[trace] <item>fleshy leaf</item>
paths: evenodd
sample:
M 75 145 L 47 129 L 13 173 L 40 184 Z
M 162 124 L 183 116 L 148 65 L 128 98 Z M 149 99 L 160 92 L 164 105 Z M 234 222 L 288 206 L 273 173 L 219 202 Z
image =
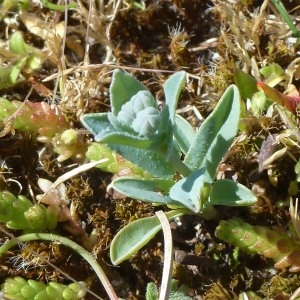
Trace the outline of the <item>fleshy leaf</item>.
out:
M 86 157 L 92 161 L 99 161 L 103 159 L 108 159 L 108 161 L 97 166 L 95 166 L 99 168 L 104 171 L 113 173 L 117 173 L 122 170 L 126 169 L 130 169 L 131 173 L 137 175 L 143 176 L 145 173 L 144 171 L 122 157 L 114 151 L 113 151 L 108 147 L 104 144 L 93 142 L 88 148 L 86 153 Z
M 110 87 L 110 95 L 111 107 L 112 113 L 116 116 L 121 111 L 121 107 L 140 91 L 146 90 L 146 87 L 134 77 L 128 73 L 120 70 L 116 69 L 113 73 L 112 81 Z
M 114 144 L 114 145 L 110 144 L 109 147 L 118 153 L 123 157 L 131 162 L 140 168 L 153 175 L 157 177 L 166 178 L 170 178 L 174 175 L 175 171 L 171 162 L 166 161 L 165 157 L 158 154 L 152 151 L 134 148 L 134 147 L 127 146 Z
M 13 33 L 9 41 L 9 49 L 14 53 L 22 55 L 28 55 L 28 51 L 26 49 L 26 44 L 24 40 L 23 35 L 18 31 L 17 31 Z
M 206 188 L 208 179 L 204 168 L 192 172 L 188 177 L 179 180 L 170 190 L 170 197 L 175 200 L 179 202 L 189 209 L 197 213 L 201 211 L 201 200 L 206 200 L 201 198 L 201 190 Z
M 148 137 L 154 134 L 158 130 L 160 123 L 160 112 L 157 106 L 156 100 L 155 100 L 150 92 L 146 90 L 142 90 L 144 91 L 140 91 L 121 107 L 121 109 L 116 117 L 115 117 L 113 113 L 109 115 L 109 119 L 112 124 L 116 129 L 123 130 L 123 128 L 128 131 L 132 131 L 132 130 L 140 136 Z
M 240 113 L 240 95 L 236 85 L 231 85 L 224 93 L 211 115 L 204 121 L 196 135 L 195 140 L 187 154 L 184 163 L 193 170 L 205 167 L 210 177 L 211 181 L 214 179 L 217 168 L 219 164 L 231 145 L 237 132 Z
M 163 86 L 164 91 L 166 100 L 166 105 L 168 106 L 170 115 L 170 119 L 173 125 L 175 121 L 175 119 L 176 109 L 180 93 L 184 85 L 186 78 L 186 72 L 182 71 L 181 71 L 174 74 L 166 80 L 166 81 Z
M 299 272 L 300 268 L 299 255 L 300 251 L 299 244 L 296 242 L 294 237 L 291 237 L 289 233 L 283 230 L 272 230 L 265 226 L 253 226 L 240 219 L 234 218 L 235 219 L 224 220 L 220 221 L 219 225 L 216 229 L 215 234 L 218 238 L 239 248 L 243 251 L 253 254 L 257 253 L 275 261 L 274 268 L 285 269 L 288 267 L 290 272 Z
M 153 107 L 148 107 L 142 111 L 138 112 L 135 120 L 133 121 L 132 126 L 132 127 L 136 133 L 137 132 L 140 136 L 144 137 L 148 137 L 154 134 L 157 130 L 159 126 L 160 122 L 159 111 Z
M 189 122 L 179 115 L 175 115 L 175 119 L 174 136 L 181 150 L 184 154 L 186 154 L 194 141 L 195 140 L 196 132 L 190 124 Z
M 132 198 L 146 202 L 150 202 L 160 204 L 171 205 L 175 205 L 179 206 L 180 204 L 174 201 L 173 199 L 166 195 L 174 184 L 174 180 L 165 180 L 160 178 L 150 179 L 141 178 L 133 177 L 119 177 L 112 181 L 110 187 L 127 196 Z
M 161 140 L 163 140 L 163 136 L 156 136 L 152 139 L 151 140 L 146 138 L 139 137 L 129 133 L 122 131 L 117 131 L 106 134 L 99 140 L 95 138 L 95 140 L 103 143 L 107 143 L 109 145 L 114 144 L 118 144 L 126 146 L 130 146 L 135 147 L 141 149 L 149 149 L 155 147 L 155 145 L 159 145 Z
M 207 204 L 214 205 L 238 206 L 247 206 L 252 205 L 256 203 L 256 198 L 252 192 L 252 191 L 247 188 L 241 184 L 240 184 L 228 179 L 220 179 L 215 182 L 212 187 L 211 193 Z
M 177 151 L 179 156 L 177 143 L 174 141 L 173 134 L 173 130 L 175 125 L 175 121 L 176 109 L 180 93 L 184 85 L 186 78 L 186 72 L 182 71 L 174 74 L 166 80 L 163 86 L 166 101 L 164 109 L 167 109 L 168 114 L 168 118 L 162 118 L 162 123 L 165 128 L 164 130 L 167 134 L 166 138 L 165 143 L 167 147 L 167 151 L 166 159 L 169 160 L 175 153 Z
M 85 127 L 94 135 L 94 139 L 98 142 L 106 134 L 116 130 L 115 129 L 110 123 L 108 119 L 108 113 L 88 113 L 90 114 L 85 114 L 80 117 L 80 120 Z
M 126 260 L 130 258 L 139 250 L 151 240 L 161 228 L 161 224 L 159 220 L 156 216 L 138 219 L 130 223 L 119 231 L 114 237 L 110 246 L 110 257 L 113 264 L 117 265 Z M 182 215 L 188 212 L 184 209 L 178 209 L 166 213 L 168 220 L 171 220 Z
M 94 136 L 95 141 L 110 144 L 121 144 L 123 145 L 137 147 L 141 149 L 150 149 L 153 145 L 158 144 L 164 139 L 163 135 L 153 137 L 151 140 L 146 138 L 139 137 L 133 133 L 127 132 L 125 130 L 119 131 L 113 127 L 110 121 L 109 113 L 92 113 L 81 116 L 81 122 Z
M 146 290 L 146 294 L 145 296 L 146 300 L 155 300 L 159 299 L 159 296 L 158 289 L 154 282 L 151 282 L 147 284 Z

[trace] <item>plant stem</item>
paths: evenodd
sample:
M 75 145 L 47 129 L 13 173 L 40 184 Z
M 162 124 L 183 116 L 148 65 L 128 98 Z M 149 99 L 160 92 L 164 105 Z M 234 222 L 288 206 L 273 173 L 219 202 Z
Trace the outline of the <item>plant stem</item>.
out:
M 271 0 L 273 4 L 276 8 L 280 14 L 283 19 L 289 27 L 293 34 L 298 40 L 299 42 L 300 34 L 298 30 L 291 19 L 290 15 L 288 13 L 285 8 L 283 4 L 280 0 Z
M 97 275 L 104 287 L 111 300 L 117 300 L 119 299 L 106 275 L 101 267 L 88 251 L 76 243 L 64 237 L 58 235 L 47 233 L 29 233 L 31 234 L 26 234 L 12 239 L 3 244 L 0 248 L 0 257 L 8 250 L 13 247 L 19 243 L 23 243 L 25 242 L 37 240 L 58 241 L 64 245 L 74 250 L 86 260 L 90 265 Z

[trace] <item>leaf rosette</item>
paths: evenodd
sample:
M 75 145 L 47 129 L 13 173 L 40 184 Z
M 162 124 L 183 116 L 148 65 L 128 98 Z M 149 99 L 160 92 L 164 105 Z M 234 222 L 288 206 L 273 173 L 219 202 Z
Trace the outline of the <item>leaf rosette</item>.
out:
M 110 100 L 111 112 L 90 113 L 81 116 L 81 122 L 94 136 L 94 141 L 104 144 L 113 151 L 143 170 L 157 177 L 164 178 L 171 178 L 177 170 L 188 172 L 187 167 L 182 164 L 181 159 L 181 155 L 178 144 L 174 138 L 174 132 L 176 108 L 180 93 L 186 80 L 186 73 L 183 71 L 175 73 L 164 83 L 163 88 L 165 96 L 165 104 L 163 108 L 159 110 L 156 100 L 142 83 L 130 74 L 116 69 L 113 73 L 112 80 L 110 87 Z

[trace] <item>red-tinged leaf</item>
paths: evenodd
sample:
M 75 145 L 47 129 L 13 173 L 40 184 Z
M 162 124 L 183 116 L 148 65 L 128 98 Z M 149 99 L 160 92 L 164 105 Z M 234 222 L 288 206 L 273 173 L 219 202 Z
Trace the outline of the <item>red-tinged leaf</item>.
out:
M 300 97 L 293 97 L 285 95 L 281 93 L 275 89 L 269 86 L 263 82 L 259 82 L 258 81 L 257 86 L 259 90 L 263 90 L 267 97 L 269 98 L 278 104 L 282 106 L 294 114 L 296 114 L 296 111 L 298 103 L 300 104 Z

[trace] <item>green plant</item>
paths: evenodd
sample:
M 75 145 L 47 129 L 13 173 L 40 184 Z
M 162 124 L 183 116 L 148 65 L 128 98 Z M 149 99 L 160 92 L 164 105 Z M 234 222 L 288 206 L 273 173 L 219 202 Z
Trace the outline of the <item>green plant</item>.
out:
M 187 213 L 200 213 L 208 219 L 217 215 L 212 205 L 219 205 L 240 206 L 253 204 L 256 200 L 252 192 L 242 185 L 233 181 L 226 179 L 215 180 L 217 169 L 219 164 L 232 144 L 238 129 L 240 110 L 240 97 L 236 86 L 232 85 L 227 89 L 213 112 L 203 123 L 197 132 L 192 127 L 186 120 L 176 114 L 176 108 L 180 93 L 186 80 L 186 73 L 182 71 L 175 74 L 168 79 L 163 86 L 165 94 L 165 106 L 160 110 L 157 106 L 156 101 L 144 85 L 128 73 L 115 69 L 110 89 L 111 112 L 86 114 L 81 117 L 82 124 L 94 135 L 96 142 L 105 143 L 108 147 L 151 175 L 153 177 L 124 176 L 113 180 L 110 187 L 127 196 L 144 201 L 168 206 L 173 209 L 166 213 L 169 220 Z M 149 241 L 162 228 L 156 216 L 137 220 L 129 224 L 116 235 L 112 242 L 110 250 L 111 259 L 114 264 L 118 264 L 128 258 Z M 182 162 L 182 155 L 186 156 Z
M 88 239 L 88 235 L 82 228 L 72 213 L 70 207 L 69 208 L 70 201 L 66 199 L 66 188 L 63 182 L 54 187 L 52 182 L 43 178 L 39 178 L 38 185 L 44 193 L 36 196 L 36 200 L 40 203 L 34 204 L 24 196 L 20 195 L 16 197 L 8 191 L 2 191 L 0 194 L 0 222 L 5 223 L 7 228 L 18 230 L 23 230 L 23 233 L 49 231 L 53 231 L 57 226 L 57 222 L 68 222 L 69 231 L 75 232 L 74 234 L 80 235 Z
M 51 108 L 50 105 L 45 102 L 35 102 L 35 103 L 28 101 L 23 102 L 17 101 L 10 101 L 4 98 L 0 98 L 0 120 L 4 127 L 0 135 L 3 136 L 10 132 L 14 132 L 14 130 L 19 130 L 26 133 L 33 134 L 37 134 L 37 141 L 44 143 L 51 143 L 53 146 L 53 151 L 58 154 L 57 160 L 60 162 L 72 157 L 75 159 L 81 160 L 86 152 L 87 146 L 83 135 L 80 135 L 75 129 L 71 129 L 65 117 L 58 107 Z
M 300 99 L 299 97 L 291 96 L 286 95 L 281 93 L 275 89 L 263 82 L 258 82 L 257 85 L 259 89 L 264 91 L 265 95 L 271 99 L 278 104 L 282 106 L 290 112 L 294 114 L 294 115 L 298 115 L 298 114 Z
M 80 255 L 88 262 L 95 272 L 106 290 L 109 297 L 113 300 L 117 300 L 118 298 L 113 288 L 106 275 L 101 267 L 90 253 L 81 246 L 65 237 L 53 234 L 41 233 L 29 233 L 31 234 L 22 235 L 18 237 L 11 239 L 5 243 L 0 247 L 0 257 L 6 253 L 6 251 L 20 243 L 38 240 L 51 241 L 58 241 L 67 247 L 69 247 L 75 251 Z M 46 290 L 44 285 L 39 283 L 33 282 L 33 285 L 40 287 L 32 291 L 32 290 L 28 285 L 25 280 L 24 281 L 20 280 L 22 285 L 24 283 L 26 292 L 27 288 L 31 293 L 37 292 L 41 292 L 41 298 L 29 298 L 37 300 L 41 299 L 45 299 L 50 296 L 50 299 L 57 299 L 56 295 L 58 291 L 47 287 Z M 73 285 L 75 292 L 79 293 L 79 295 L 82 295 L 84 291 L 84 287 L 79 284 Z M 18 286 L 16 288 L 16 293 L 22 293 L 22 287 Z M 61 295 L 59 296 L 63 297 L 65 291 L 60 288 Z M 6 291 L 10 293 L 13 291 L 9 287 L 4 287 L 5 289 L 9 288 L 10 289 Z M 68 290 L 66 293 L 72 297 L 71 291 Z M 97 299 L 102 299 L 90 291 Z M 78 289 L 78 285 L 82 287 L 81 291 Z M 75 299 L 74 298 L 61 298 L 64 299 Z M 25 299 L 23 298 L 11 298 L 14 299 Z M 13 286 L 14 284 L 13 278 L 12 280 Z M 11 288 L 14 289 L 15 285 Z M 17 290 L 20 288 L 21 290 Z
M 64 11 L 66 9 L 76 8 L 77 6 L 78 5 L 74 2 L 69 3 L 65 5 L 60 5 L 54 4 L 47 0 L 41 0 L 42 5 L 47 8 L 53 10 Z
M 17 277 L 13 278 L 7 278 L 0 288 L 6 299 L 39 300 L 49 300 L 53 299 L 62 300 L 69 300 L 82 299 L 86 294 L 86 289 L 84 283 L 76 282 L 78 283 L 72 283 L 68 285 L 64 285 L 56 282 L 51 282 L 47 285 L 37 281 L 33 280 L 26 280 L 21 277 Z
M 30 0 L 5 0 L 2 2 L 2 6 L 1 8 L 6 11 L 18 9 L 19 8 L 21 10 L 27 10 L 29 8 L 30 4 Z
M 49 205 L 47 209 L 43 204 L 33 204 L 30 200 L 25 197 L 21 195 L 16 197 L 8 191 L 3 191 L 0 195 L 0 222 L 5 223 L 7 228 L 18 230 L 22 230 L 25 232 L 38 232 L 47 230 L 51 230 L 55 229 L 58 219 L 58 213 L 57 208 Z
M 177 280 L 173 279 L 171 281 L 170 292 L 168 296 L 168 300 L 190 300 L 193 298 L 189 296 L 188 295 L 188 289 L 185 285 L 179 286 L 179 285 Z M 159 297 L 159 295 L 157 287 L 153 282 L 149 283 L 148 282 L 146 293 L 146 300 L 157 300 Z
M 295 238 L 290 236 L 286 231 L 270 229 L 264 226 L 253 226 L 236 218 L 237 219 L 222 220 L 216 230 L 216 236 L 220 239 L 233 245 L 250 254 L 255 254 L 257 253 L 268 258 L 272 258 L 275 262 L 275 268 L 284 269 L 288 267 L 290 272 L 299 272 L 300 268 L 300 262 L 299 255 L 300 251 L 299 242 L 299 238 L 295 240 Z
M 16 31 L 12 35 L 9 41 L 9 51 L 2 50 L 1 54 L 7 57 L 7 59 L 13 61 L 6 66 L 0 68 L 0 89 L 8 88 L 13 86 L 23 80 L 20 75 L 23 69 L 28 73 L 40 68 L 43 62 L 47 59 L 47 55 L 39 49 L 32 46 L 26 43 L 25 42 L 21 32 Z
M 4 135 L 14 129 L 29 133 L 34 133 L 39 134 L 38 140 L 42 142 L 50 142 L 55 135 L 61 133 L 68 128 L 68 124 L 64 116 L 58 108 L 53 109 L 45 102 L 38 102 L 34 103 L 29 101 L 22 102 L 18 101 L 10 101 L 4 98 L 0 98 L 0 120 L 5 127 L 1 134 Z

